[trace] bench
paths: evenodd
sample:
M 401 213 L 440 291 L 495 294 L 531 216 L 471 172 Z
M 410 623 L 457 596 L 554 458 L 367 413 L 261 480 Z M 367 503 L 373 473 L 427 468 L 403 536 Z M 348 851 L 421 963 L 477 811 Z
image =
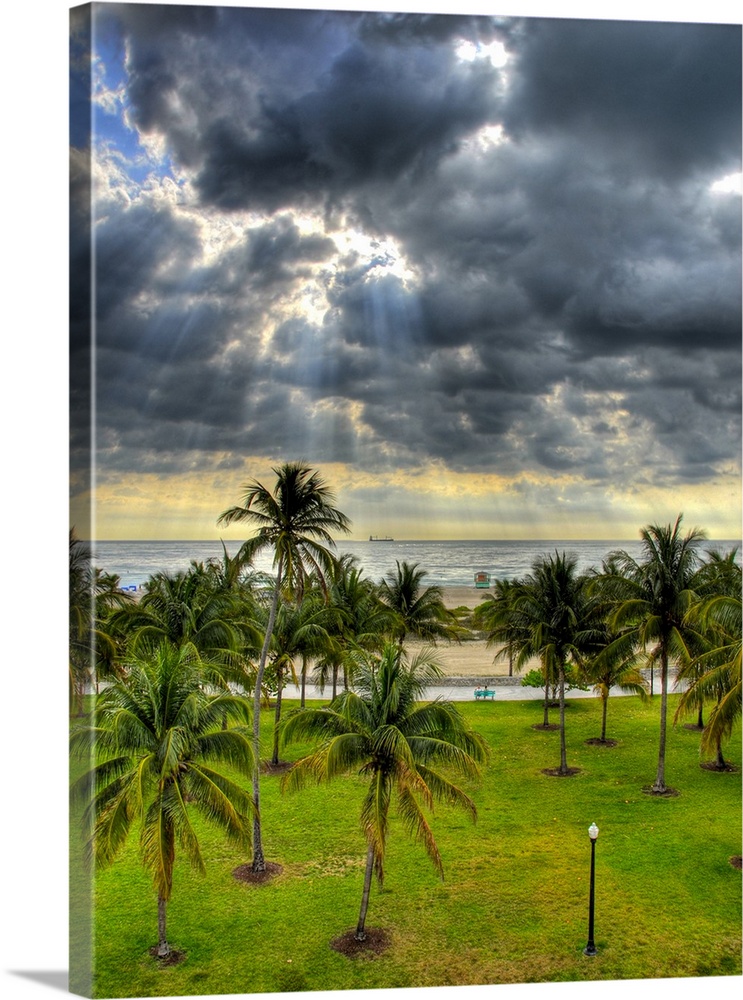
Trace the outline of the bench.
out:
M 494 701 L 495 691 L 486 688 L 482 690 L 477 690 L 474 692 L 476 700 L 484 699 L 489 698 Z

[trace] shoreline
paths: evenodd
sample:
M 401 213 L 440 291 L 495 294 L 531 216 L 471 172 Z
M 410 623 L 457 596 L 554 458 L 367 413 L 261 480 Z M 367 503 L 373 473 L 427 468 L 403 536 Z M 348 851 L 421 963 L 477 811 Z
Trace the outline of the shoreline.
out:
M 509 684 L 519 686 L 522 675 L 538 665 L 538 660 L 530 661 L 519 674 L 509 675 L 509 664 L 507 658 L 495 660 L 498 650 L 495 646 L 488 647 L 485 639 L 478 638 L 460 642 L 439 642 L 434 645 L 429 644 L 441 666 L 447 684 L 462 686 L 491 683 L 500 685 Z M 473 584 L 465 586 L 449 586 L 440 588 L 444 604 L 449 610 L 464 607 L 471 611 L 494 593 L 494 587 L 478 589 Z M 405 644 L 412 656 L 428 644 L 411 641 Z

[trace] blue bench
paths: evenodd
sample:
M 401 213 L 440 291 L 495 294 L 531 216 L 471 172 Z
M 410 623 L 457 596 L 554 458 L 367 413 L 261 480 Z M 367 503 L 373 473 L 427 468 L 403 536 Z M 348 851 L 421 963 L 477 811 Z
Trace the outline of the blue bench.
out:
M 484 699 L 489 698 L 494 701 L 495 691 L 486 688 L 481 690 L 477 690 L 474 692 L 476 700 Z

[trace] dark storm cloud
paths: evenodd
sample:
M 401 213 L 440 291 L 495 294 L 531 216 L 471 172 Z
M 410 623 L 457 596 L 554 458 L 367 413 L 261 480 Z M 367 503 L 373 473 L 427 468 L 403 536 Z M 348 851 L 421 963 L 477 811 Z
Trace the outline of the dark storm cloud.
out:
M 380 183 L 389 184 L 410 172 L 426 172 L 468 132 L 487 121 L 491 110 L 490 95 L 497 81 L 497 73 L 479 66 L 455 70 L 449 56 L 425 48 L 406 51 L 404 60 L 398 50 L 369 50 L 357 42 L 338 55 L 328 73 L 318 79 L 315 90 L 288 101 L 280 92 L 270 96 L 261 94 L 254 115 L 216 119 L 203 135 L 204 159 L 196 183 L 204 201 L 226 209 L 245 207 L 274 209 L 347 194 L 358 186 Z
M 710 24 L 662 24 L 627 22 L 534 19 L 521 21 L 518 34 L 519 58 L 505 117 L 506 128 L 517 138 L 527 134 L 569 135 L 573 142 L 606 147 L 618 171 L 636 172 L 639 158 L 643 169 L 672 180 L 711 167 L 725 173 L 739 168 L 741 141 L 740 95 L 741 91 L 740 33 L 733 26 Z
M 130 207 L 126 212 L 117 212 L 100 221 L 96 229 L 95 246 L 96 257 L 98 318 L 103 322 L 112 316 L 112 326 L 116 322 L 115 313 L 145 290 L 167 297 L 174 276 L 182 273 L 182 267 L 192 268 L 190 262 L 199 248 L 192 224 L 178 219 L 167 209 L 153 211 L 151 206 L 141 204 Z M 106 333 L 112 328 L 105 322 L 101 330 L 102 342 L 106 343 Z M 129 333 L 142 336 L 142 327 Z
M 163 133 L 176 160 L 197 172 L 196 181 L 203 200 L 226 209 L 262 207 L 274 210 L 308 200 L 323 200 L 375 181 L 389 183 L 406 172 L 427 170 L 469 131 L 488 120 L 500 75 L 486 63 L 462 64 L 453 59 L 451 36 L 491 35 L 488 20 L 468 18 L 380 17 L 327 12 L 233 10 L 225 8 L 202 15 L 192 12 L 174 22 L 167 8 L 146 8 L 145 14 L 114 6 L 112 13 L 125 28 L 128 43 L 129 97 L 134 122 L 146 132 Z M 174 30 L 166 32 L 169 19 Z
M 616 475 L 628 431 L 653 437 L 664 458 L 664 475 L 697 482 L 738 455 L 740 376 L 740 199 L 709 192 L 711 182 L 740 167 L 740 29 L 726 26 L 191 8 L 112 6 L 104 18 L 128 53 L 127 109 L 136 128 L 161 142 L 176 170 L 187 175 L 197 202 L 187 214 L 144 197 L 110 202 L 98 230 L 101 421 L 111 426 L 120 469 L 142 449 L 174 469 L 190 450 L 295 455 L 298 441 L 322 459 L 354 460 L 363 437 L 363 462 L 391 457 L 410 468 L 436 458 L 457 469 L 589 471 L 595 481 Z M 216 254 L 204 259 L 197 212 L 245 227 Z M 456 58 L 456 44 L 501 39 L 511 55 L 506 67 Z M 343 225 L 364 229 L 371 252 L 352 248 L 339 258 Z M 327 232 L 309 234 L 298 217 L 312 209 L 325 213 Z M 325 316 L 302 315 L 299 296 L 311 286 Z M 410 269 L 404 278 L 397 269 L 393 246 Z

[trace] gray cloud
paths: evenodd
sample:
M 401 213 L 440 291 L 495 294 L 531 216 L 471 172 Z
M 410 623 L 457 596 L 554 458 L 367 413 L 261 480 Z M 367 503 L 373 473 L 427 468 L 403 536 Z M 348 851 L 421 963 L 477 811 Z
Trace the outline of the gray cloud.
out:
M 740 99 L 741 87 L 740 32 L 730 25 L 529 19 L 520 22 L 518 36 L 520 56 L 505 121 L 513 135 L 544 134 L 570 135 L 571 142 L 602 150 L 612 162 L 612 170 L 619 176 L 636 174 L 639 161 L 644 172 L 673 180 L 708 169 L 736 170 L 740 161 L 741 131 Z
M 711 182 L 740 167 L 740 27 L 720 26 L 112 5 L 99 15 L 109 60 L 127 43 L 126 107 L 138 134 L 161 145 L 176 177 L 183 186 L 179 199 L 154 199 L 144 184 L 131 199 L 109 197 L 97 231 L 99 411 L 103 468 L 186 467 L 196 450 L 213 455 L 311 455 L 381 468 L 393 461 L 411 469 L 435 460 L 452 469 L 583 474 L 591 482 L 646 475 L 644 456 L 628 464 L 645 447 L 668 479 L 698 483 L 739 456 L 741 286 L 739 197 L 710 193 Z M 506 68 L 456 57 L 462 39 L 504 42 L 511 56 Z M 203 222 L 231 227 L 231 239 L 206 255 Z M 364 231 L 367 249 L 343 247 L 348 224 Z M 310 293 L 318 311 L 303 309 Z

